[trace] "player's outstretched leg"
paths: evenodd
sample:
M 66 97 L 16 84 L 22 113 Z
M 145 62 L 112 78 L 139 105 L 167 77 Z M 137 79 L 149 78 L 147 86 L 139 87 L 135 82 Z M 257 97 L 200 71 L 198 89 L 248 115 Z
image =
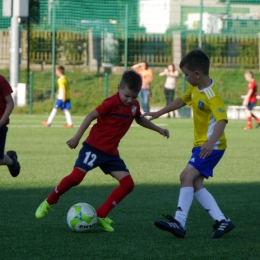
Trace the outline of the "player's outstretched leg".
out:
M 257 129 L 260 125 L 260 120 L 251 110 L 251 115 L 256 121 L 256 127 Z
M 46 201 L 48 200 L 44 200 L 37 209 L 35 214 L 36 218 L 40 219 L 46 217 L 49 211 L 52 207 L 52 205 L 48 205 L 50 204 Z
M 56 188 L 53 191 L 49 196 L 37 209 L 35 214 L 36 218 L 40 219 L 46 217 L 46 216 L 53 205 L 57 203 L 61 195 L 68 191 L 71 188 L 81 183 L 86 174 L 81 170 L 77 168 L 74 168 L 71 174 L 63 178 Z
M 104 204 L 100 206 L 97 210 L 97 214 L 98 218 L 97 226 L 105 231 L 109 232 L 113 232 L 114 228 L 109 225 L 113 223 L 113 221 L 109 218 L 107 216 L 112 209 L 121 202 L 124 197 L 132 191 L 134 187 L 134 183 L 132 178 L 131 175 L 128 175 L 119 181 L 120 185 L 112 191 L 107 199 Z
M 211 238 L 219 238 L 223 236 L 225 234 L 229 232 L 233 229 L 235 228 L 234 224 L 232 223 L 230 219 L 226 218 L 226 219 L 220 221 L 216 221 L 216 222 L 213 226 L 213 230 L 214 230 L 211 236 Z
M 16 152 L 14 151 L 8 151 L 7 153 L 8 157 L 10 157 L 13 161 L 13 165 L 9 166 L 8 167 L 10 173 L 13 177 L 17 177 L 19 175 L 21 167 L 20 168 L 20 163 L 18 161 L 18 157 Z
M 68 110 L 64 110 L 64 111 L 66 118 L 67 124 L 64 125 L 63 128 L 72 128 L 73 127 L 70 111 Z
M 171 216 L 169 215 L 162 215 L 169 221 L 165 221 L 159 220 L 154 222 L 155 226 L 162 230 L 170 232 L 175 236 L 179 238 L 184 238 L 186 233 L 186 228 L 181 225 L 178 221 Z
M 199 189 L 201 190 L 196 191 L 194 195 L 198 201 L 202 206 L 216 222 L 213 226 L 214 231 L 213 232 L 211 238 L 218 238 L 222 236 L 230 231 L 235 227 L 231 220 L 225 217 L 225 215 L 223 214 L 214 198 L 211 194 L 206 188 Z

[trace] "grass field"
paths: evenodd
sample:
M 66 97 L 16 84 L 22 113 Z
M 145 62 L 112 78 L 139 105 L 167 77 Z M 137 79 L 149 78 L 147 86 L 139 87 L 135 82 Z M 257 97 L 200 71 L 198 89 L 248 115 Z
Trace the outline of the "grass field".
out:
M 40 123 L 47 116 L 24 116 L 12 115 L 6 148 L 17 150 L 22 168 L 21 174 L 16 178 L 11 177 L 6 167 L 1 166 L 0 199 L 1 203 L 0 216 L 1 237 L 0 242 L 0 259 L 6 260 L 53 259 L 126 260 L 185 259 L 198 260 L 211 259 L 215 260 L 260 259 L 260 226 L 258 218 L 260 214 L 259 199 L 260 195 L 259 152 L 259 130 L 242 131 L 245 121 L 230 121 L 227 128 L 228 148 L 223 158 L 215 170 L 214 177 L 206 182 L 206 186 L 213 195 L 224 213 L 232 219 L 237 228 L 220 239 L 211 239 L 213 221 L 194 199 L 187 223 L 187 233 L 185 239 L 178 239 L 169 233 L 161 231 L 154 226 L 153 221 L 161 218 L 161 214 L 174 214 L 176 208 L 179 191 L 179 175 L 189 159 L 193 138 L 193 125 L 191 119 L 159 119 L 155 122 L 170 130 L 171 136 L 168 140 L 149 130 L 133 125 L 120 144 L 121 155 L 131 172 L 136 184 L 134 191 L 123 200 L 109 215 L 114 221 L 115 233 L 106 233 L 97 229 L 90 233 L 74 233 L 67 227 L 66 214 L 70 207 L 77 202 L 88 202 L 96 208 L 102 203 L 117 184 L 110 176 L 106 176 L 98 169 L 89 172 L 82 183 L 62 196 L 59 202 L 45 219 L 37 220 L 34 216 L 36 208 L 49 194 L 64 176 L 70 173 L 81 145 L 75 150 L 68 149 L 65 143 L 75 132 L 84 117 L 73 117 L 75 129 L 62 129 L 65 117 L 56 117 L 51 128 L 43 128 Z

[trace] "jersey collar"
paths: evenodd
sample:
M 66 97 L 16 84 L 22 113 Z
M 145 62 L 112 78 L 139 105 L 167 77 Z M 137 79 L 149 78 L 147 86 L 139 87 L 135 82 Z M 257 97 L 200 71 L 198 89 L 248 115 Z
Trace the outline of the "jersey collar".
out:
M 199 92 L 202 92 L 210 88 L 214 85 L 214 81 L 212 78 L 211 81 L 212 82 L 211 85 L 206 88 L 205 88 L 201 90 L 198 88 L 197 88 Z

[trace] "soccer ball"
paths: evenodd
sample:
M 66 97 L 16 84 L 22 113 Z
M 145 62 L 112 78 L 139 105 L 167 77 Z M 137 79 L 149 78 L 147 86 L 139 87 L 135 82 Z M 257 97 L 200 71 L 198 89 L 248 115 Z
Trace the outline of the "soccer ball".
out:
M 67 223 L 70 228 L 71 229 L 76 232 L 88 232 L 94 228 L 96 224 L 97 220 L 97 216 L 96 211 L 92 206 L 86 203 L 77 203 L 70 208 L 67 214 Z

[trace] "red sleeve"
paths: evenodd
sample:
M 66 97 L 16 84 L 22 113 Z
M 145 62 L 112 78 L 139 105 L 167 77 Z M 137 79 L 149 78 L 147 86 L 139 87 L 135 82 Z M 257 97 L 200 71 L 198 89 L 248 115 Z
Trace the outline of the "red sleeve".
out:
M 141 116 L 140 105 L 138 101 L 137 103 L 137 111 L 135 115 L 136 118 L 140 118 Z
M 96 109 L 100 116 L 102 116 L 110 113 L 113 107 L 114 107 L 114 103 L 112 99 L 111 101 L 110 97 L 109 99 L 104 100 L 102 104 L 96 108 Z
M 251 81 L 249 84 L 248 90 L 253 90 L 254 91 L 256 86 L 256 82 L 255 81 Z
M 2 96 L 5 97 L 11 94 L 13 91 L 10 85 L 7 81 L 3 76 L 0 76 L 0 81 Z

